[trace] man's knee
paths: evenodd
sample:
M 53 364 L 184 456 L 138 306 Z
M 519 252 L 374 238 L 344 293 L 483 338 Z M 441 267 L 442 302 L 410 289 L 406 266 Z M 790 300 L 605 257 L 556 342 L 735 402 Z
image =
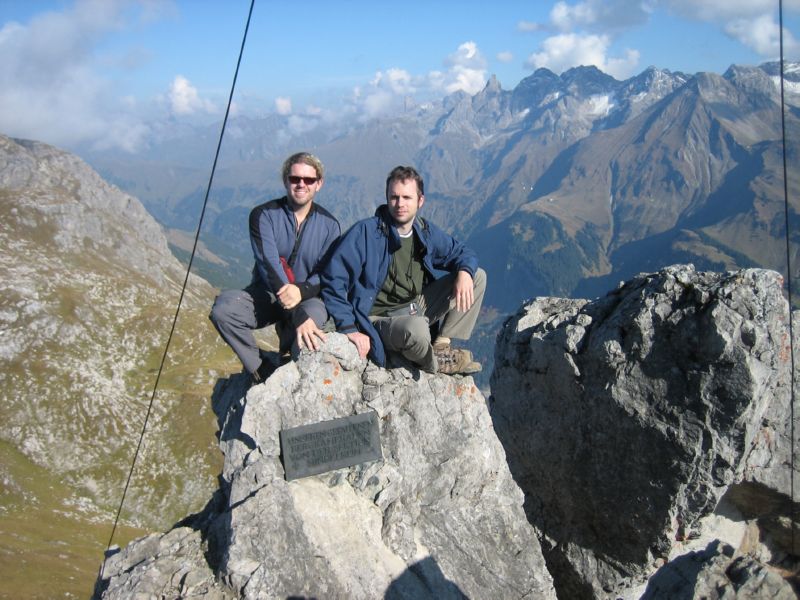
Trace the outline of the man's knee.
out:
M 320 329 L 324 325 L 328 318 L 328 313 L 323 301 L 318 297 L 303 300 L 294 312 L 292 320 L 295 327 L 301 325 L 306 319 L 310 317 Z
M 431 341 L 429 324 L 426 318 L 413 316 L 407 318 L 403 324 L 403 340 L 405 349 L 420 345 L 427 345 Z
M 247 320 L 247 304 L 241 290 L 225 290 L 216 297 L 209 314 L 209 318 L 215 326 L 219 327 L 231 322 L 240 323 Z

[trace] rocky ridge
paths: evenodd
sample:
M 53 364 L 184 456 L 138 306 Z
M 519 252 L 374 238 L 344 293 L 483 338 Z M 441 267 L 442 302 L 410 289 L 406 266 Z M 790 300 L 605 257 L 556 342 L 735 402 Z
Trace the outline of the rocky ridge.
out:
M 542 298 L 526 305 L 507 322 L 499 337 L 492 396 L 487 403 L 470 378 L 429 375 L 403 364 L 384 370 L 360 360 L 345 337 L 332 333 L 321 352 L 309 353 L 278 369 L 264 384 L 250 388 L 242 375 L 219 381 L 214 398 L 225 461 L 219 490 L 205 509 L 167 532 L 143 538 L 109 556 L 95 597 L 121 599 L 147 594 L 187 598 L 462 598 L 659 599 L 720 597 L 789 599 L 797 596 L 783 574 L 796 566 L 797 551 L 790 544 L 789 468 L 788 311 L 777 273 L 752 270 L 724 274 L 697 272 L 690 266 L 676 266 L 634 279 L 597 302 Z M 279 430 L 372 410 L 379 416 L 383 460 L 288 482 L 284 480 L 279 443 Z

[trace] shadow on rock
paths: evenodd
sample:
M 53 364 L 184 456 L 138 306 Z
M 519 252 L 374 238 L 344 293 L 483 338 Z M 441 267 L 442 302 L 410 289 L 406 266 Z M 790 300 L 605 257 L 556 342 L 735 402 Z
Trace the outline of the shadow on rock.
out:
M 428 557 L 413 564 L 401 575 L 391 583 L 384 596 L 384 600 L 422 600 L 426 599 L 447 600 L 460 600 L 468 598 L 459 588 L 456 584 L 446 578 L 433 557 Z

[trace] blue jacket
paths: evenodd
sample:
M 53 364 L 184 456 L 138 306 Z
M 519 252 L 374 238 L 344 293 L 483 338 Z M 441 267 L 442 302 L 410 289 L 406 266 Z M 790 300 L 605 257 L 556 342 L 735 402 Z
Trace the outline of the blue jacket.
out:
M 339 222 L 324 208 L 314 203 L 298 234 L 296 217 L 288 204 L 286 196 L 258 205 L 251 211 L 249 219 L 250 238 L 255 260 L 253 271 L 253 281 L 261 281 L 273 293 L 290 281 L 279 258 L 285 258 L 290 264 L 303 299 L 319 295 L 319 271 L 328 253 L 340 234 Z M 296 244 L 295 257 L 289 262 Z
M 361 331 L 370 337 L 371 343 L 370 358 L 381 367 L 385 364 L 385 351 L 378 333 L 368 318 L 376 297 L 388 274 L 391 254 L 400 248 L 400 238 L 386 207 L 382 205 L 376 211 L 375 216 L 356 223 L 342 236 L 321 273 L 321 296 L 339 332 L 346 333 Z M 436 270 L 454 272 L 464 270 L 474 277 L 478 267 L 477 257 L 470 249 L 436 226 L 417 217 L 413 227 L 423 247 L 423 265 L 428 279 L 434 279 Z

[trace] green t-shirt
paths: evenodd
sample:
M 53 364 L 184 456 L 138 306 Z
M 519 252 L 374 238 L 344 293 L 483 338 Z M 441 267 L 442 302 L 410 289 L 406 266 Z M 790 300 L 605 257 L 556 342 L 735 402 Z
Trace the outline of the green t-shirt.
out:
M 370 314 L 374 316 L 383 316 L 392 310 L 408 303 L 415 299 L 422 291 L 424 280 L 424 271 L 421 259 L 419 256 L 420 244 L 415 234 L 405 237 L 401 237 L 401 246 L 391 257 L 387 276 L 377 296 Z

